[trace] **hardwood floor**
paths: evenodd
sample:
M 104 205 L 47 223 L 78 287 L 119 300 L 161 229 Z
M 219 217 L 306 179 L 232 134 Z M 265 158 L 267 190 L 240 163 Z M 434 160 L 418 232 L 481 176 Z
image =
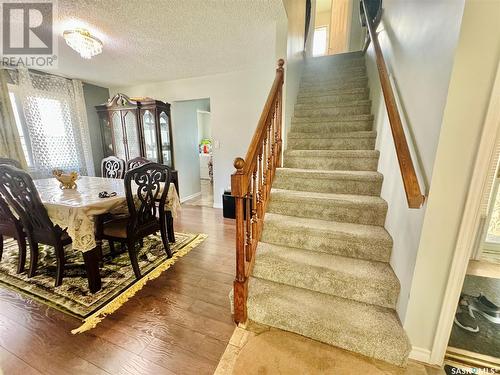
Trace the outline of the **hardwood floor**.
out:
M 78 326 L 78 320 L 5 289 L 0 289 L 0 374 L 72 374 L 212 374 L 235 328 L 230 313 L 228 296 L 234 276 L 234 244 L 235 232 L 234 221 L 222 218 L 222 210 L 210 208 L 183 205 L 182 212 L 175 222 L 176 231 L 206 233 L 209 237 L 200 245 L 166 271 L 157 279 L 150 282 L 132 299 L 92 330 L 81 335 L 71 335 L 70 330 Z

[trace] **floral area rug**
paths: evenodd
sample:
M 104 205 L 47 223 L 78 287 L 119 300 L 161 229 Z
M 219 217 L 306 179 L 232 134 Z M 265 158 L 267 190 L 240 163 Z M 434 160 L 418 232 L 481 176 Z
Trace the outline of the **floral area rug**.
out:
M 18 249 L 17 242 L 11 239 L 5 241 L 3 255 L 0 264 L 0 286 L 12 289 L 40 302 L 83 320 L 80 327 L 71 332 L 80 333 L 95 327 L 105 316 L 115 311 L 145 285 L 148 281 L 157 277 L 179 259 L 200 244 L 207 236 L 203 234 L 175 233 L 176 242 L 170 244 L 173 254 L 172 258 L 168 259 L 159 235 L 153 235 L 146 237 L 138 255 L 142 278 L 136 281 L 127 250 L 113 257 L 109 256 L 109 246 L 106 240 L 103 244 L 104 261 L 100 269 L 102 281 L 102 289 L 94 294 L 89 292 L 85 268 L 81 252 L 73 252 L 70 245 L 65 249 L 66 259 L 63 282 L 61 286 L 55 287 L 56 260 L 53 248 L 40 244 L 37 275 L 28 279 L 27 272 L 29 265 L 29 249 L 24 273 L 16 274 L 18 259 Z M 115 250 L 119 249 L 120 245 L 115 243 Z

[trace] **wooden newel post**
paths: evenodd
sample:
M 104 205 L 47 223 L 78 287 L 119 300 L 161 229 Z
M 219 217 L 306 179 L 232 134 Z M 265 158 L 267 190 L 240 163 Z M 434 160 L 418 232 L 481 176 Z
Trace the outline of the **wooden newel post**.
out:
M 231 193 L 235 200 L 236 216 L 236 276 L 233 284 L 234 302 L 234 321 L 238 323 L 246 321 L 247 282 L 245 272 L 245 238 L 244 215 L 244 199 L 247 193 L 248 184 L 247 177 L 243 170 L 245 166 L 245 161 L 241 158 L 235 158 L 234 165 L 236 171 L 231 177 Z

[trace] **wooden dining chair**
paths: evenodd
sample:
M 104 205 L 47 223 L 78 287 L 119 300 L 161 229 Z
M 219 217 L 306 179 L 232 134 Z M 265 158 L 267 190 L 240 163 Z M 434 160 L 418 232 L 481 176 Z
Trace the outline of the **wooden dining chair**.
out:
M 8 204 L 0 193 L 0 261 L 3 255 L 4 237 L 13 237 L 17 242 L 19 251 L 19 255 L 17 273 L 22 273 L 24 270 L 26 259 L 26 239 L 22 224 L 19 219 L 14 216 Z M 0 158 L 0 165 L 9 165 L 21 169 L 21 164 L 16 160 L 8 158 Z
M 115 156 L 109 156 L 109 157 L 102 159 L 101 166 L 101 173 L 102 177 L 108 178 L 123 179 L 125 171 L 125 161 Z
M 166 223 L 168 231 L 169 241 L 173 243 L 176 241 L 175 236 L 173 221 L 172 213 L 168 210 L 165 217 L 166 219 Z M 152 162 L 146 158 L 140 157 L 135 158 L 131 159 L 127 162 L 127 171 L 134 168 Z M 172 169 L 170 169 L 170 177 L 171 175 L 170 181 L 173 182 L 174 174 Z M 177 174 L 175 171 L 175 177 Z M 178 181 L 177 184 L 178 187 Z
M 20 273 L 24 271 L 26 260 L 26 237 L 20 220 L 14 216 L 8 204 L 0 194 L 0 260 L 2 259 L 4 243 L 4 237 L 13 237 L 17 242 L 19 251 L 19 255 L 17 273 Z
M 124 178 L 125 190 L 129 216 L 99 223 L 96 236 L 98 240 L 109 240 L 112 253 L 115 241 L 126 245 L 130 258 L 134 273 L 137 279 L 141 277 L 136 244 L 145 237 L 160 231 L 163 244 L 166 253 L 169 258 L 173 255 L 169 245 L 165 214 L 165 206 L 170 180 L 170 169 L 166 166 L 156 163 L 147 163 L 127 171 Z
M 13 167 L 5 165 L 0 165 L 0 193 L 14 210 L 17 214 L 23 226 L 30 248 L 30 260 L 29 277 L 33 277 L 36 273 L 39 253 L 38 248 L 39 243 L 48 245 L 55 248 L 56 262 L 56 275 L 55 286 L 61 285 L 63 278 L 63 274 L 65 262 L 64 247 L 71 243 L 71 239 L 65 231 L 58 226 L 52 223 L 40 198 L 32 179 L 28 173 Z
M 128 171 L 139 166 L 149 163 L 153 162 L 143 157 L 137 157 L 127 161 L 126 170 L 127 171 Z
M 9 165 L 17 168 L 22 169 L 21 163 L 18 161 L 14 159 L 6 158 L 0 158 L 0 165 Z

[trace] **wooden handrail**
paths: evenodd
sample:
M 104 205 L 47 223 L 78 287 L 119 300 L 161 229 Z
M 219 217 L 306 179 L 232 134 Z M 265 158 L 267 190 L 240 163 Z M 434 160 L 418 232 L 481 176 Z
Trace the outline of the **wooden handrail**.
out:
M 236 323 L 245 322 L 247 315 L 246 304 L 248 292 L 248 279 L 251 273 L 255 259 L 255 252 L 262 231 L 263 221 L 276 168 L 281 165 L 282 135 L 282 89 L 284 81 L 284 60 L 280 58 L 276 72 L 276 76 L 267 99 L 252 140 L 247 151 L 245 159 L 235 158 L 234 165 L 236 172 L 231 175 L 231 194 L 235 198 L 236 212 L 236 276 L 233 284 L 234 302 L 234 319 Z
M 370 37 L 373 44 L 376 58 L 376 62 L 382 88 L 385 103 L 388 115 L 396 151 L 409 208 L 421 208 L 426 198 L 422 193 L 416 174 L 406 138 L 404 132 L 400 115 L 397 106 L 393 90 L 390 82 L 387 68 L 380 45 L 376 31 L 368 11 L 367 0 L 362 0 L 366 22 Z

